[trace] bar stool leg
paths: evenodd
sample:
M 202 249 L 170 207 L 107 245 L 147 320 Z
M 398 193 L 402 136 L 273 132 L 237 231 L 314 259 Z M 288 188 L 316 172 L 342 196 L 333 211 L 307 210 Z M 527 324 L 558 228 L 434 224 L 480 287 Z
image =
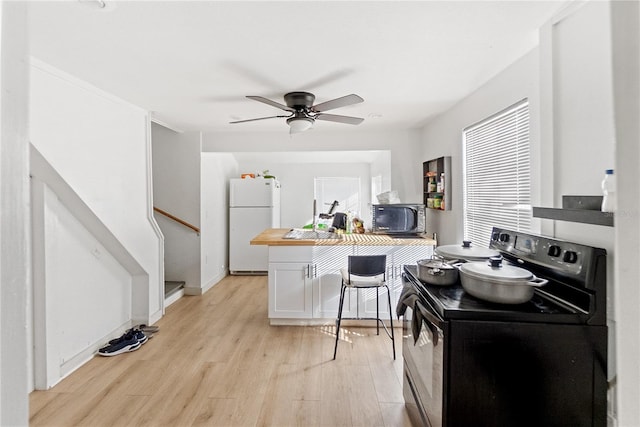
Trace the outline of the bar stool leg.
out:
M 377 335 L 381 334 L 380 333 L 380 323 L 379 304 L 379 287 L 376 287 L 376 304 L 377 308 L 376 315 L 376 319 Z
M 336 338 L 335 342 L 333 360 L 337 359 L 336 358 L 337 348 L 339 339 L 339 335 L 341 322 L 342 313 L 344 301 L 344 297 L 346 288 L 342 283 L 341 289 L 338 313 L 336 332 Z
M 390 319 L 391 335 L 392 344 L 393 352 L 393 356 L 394 360 L 396 360 L 395 341 L 394 337 L 393 318 L 391 303 L 390 291 L 389 287 L 385 285 L 387 289 L 388 300 L 389 310 Z

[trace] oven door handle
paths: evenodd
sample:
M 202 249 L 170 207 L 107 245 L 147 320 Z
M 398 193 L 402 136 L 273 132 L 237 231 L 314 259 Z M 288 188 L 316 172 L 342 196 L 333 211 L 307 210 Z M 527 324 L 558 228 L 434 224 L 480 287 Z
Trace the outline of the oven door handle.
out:
M 425 324 L 431 333 L 432 337 L 431 337 L 434 347 L 438 345 L 441 328 L 437 326 L 442 322 L 418 301 L 416 301 L 414 307 L 414 314 L 412 326 L 414 338 L 414 344 L 416 343 L 420 334 L 423 324 Z

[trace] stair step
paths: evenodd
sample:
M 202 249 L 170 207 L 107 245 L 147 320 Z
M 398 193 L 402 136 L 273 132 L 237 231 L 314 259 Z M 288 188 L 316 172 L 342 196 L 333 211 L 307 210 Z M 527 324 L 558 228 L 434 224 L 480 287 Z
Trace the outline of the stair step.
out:
M 165 299 L 167 298 L 184 288 L 185 282 L 183 281 L 165 281 L 164 292 Z

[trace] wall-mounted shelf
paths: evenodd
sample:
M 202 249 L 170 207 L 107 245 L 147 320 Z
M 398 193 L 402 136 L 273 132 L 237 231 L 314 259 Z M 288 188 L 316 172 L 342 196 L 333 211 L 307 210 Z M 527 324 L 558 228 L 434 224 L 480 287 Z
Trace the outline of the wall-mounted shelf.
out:
M 423 162 L 423 203 L 428 209 L 435 210 L 451 210 L 451 157 L 447 156 Z
M 553 208 L 533 207 L 533 217 L 597 225 L 606 226 L 614 226 L 614 213 L 602 212 L 599 209 L 602 200 L 602 196 L 563 196 L 563 208 Z

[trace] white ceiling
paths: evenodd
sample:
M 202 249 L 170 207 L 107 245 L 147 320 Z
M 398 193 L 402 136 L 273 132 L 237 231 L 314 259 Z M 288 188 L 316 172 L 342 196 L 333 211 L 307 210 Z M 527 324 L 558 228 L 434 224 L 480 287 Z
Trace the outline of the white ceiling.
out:
M 364 98 L 364 103 L 333 110 L 329 113 L 363 117 L 365 121 L 357 126 L 328 122 L 316 122 L 314 131 L 403 129 L 419 127 L 435 115 L 449 108 L 536 45 L 539 29 L 566 1 L 283 1 L 108 1 L 102 10 L 93 0 L 31 2 L 29 11 L 31 51 L 33 56 L 152 112 L 155 118 L 175 129 L 187 131 L 288 131 L 284 119 L 273 119 L 241 124 L 228 124 L 233 120 L 271 116 L 286 113 L 271 106 L 247 99 L 244 95 L 260 95 L 281 103 L 285 92 L 300 90 L 315 93 L 316 104 L 354 92 Z

